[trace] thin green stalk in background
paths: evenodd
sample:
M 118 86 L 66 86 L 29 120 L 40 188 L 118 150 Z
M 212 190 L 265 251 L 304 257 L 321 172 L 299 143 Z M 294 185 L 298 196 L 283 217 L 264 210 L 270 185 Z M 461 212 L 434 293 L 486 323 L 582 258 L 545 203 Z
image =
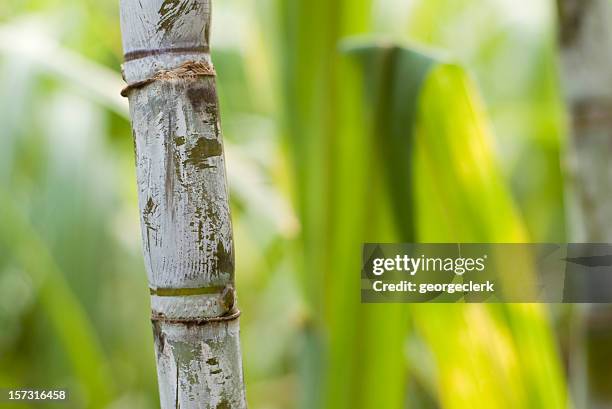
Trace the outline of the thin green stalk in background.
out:
M 340 38 L 369 30 L 370 1 L 323 1 L 314 3 L 301 1 L 280 1 L 284 41 L 282 51 L 286 114 L 285 118 L 288 148 L 291 155 L 296 183 L 296 202 L 302 225 L 303 264 L 300 272 L 312 323 L 304 328 L 306 342 L 302 362 L 307 371 L 302 375 L 304 384 L 302 407 L 356 408 L 361 407 L 396 407 L 403 402 L 404 365 L 398 357 L 406 330 L 392 326 L 401 311 L 394 307 L 384 307 L 379 315 L 371 308 L 361 306 L 359 302 L 359 283 L 352 274 L 359 269 L 359 240 L 368 234 L 367 216 L 376 202 L 364 200 L 371 192 L 366 182 L 374 170 L 371 165 L 371 143 L 362 124 L 362 93 L 358 73 L 338 52 Z M 390 348 L 378 348 L 385 342 Z

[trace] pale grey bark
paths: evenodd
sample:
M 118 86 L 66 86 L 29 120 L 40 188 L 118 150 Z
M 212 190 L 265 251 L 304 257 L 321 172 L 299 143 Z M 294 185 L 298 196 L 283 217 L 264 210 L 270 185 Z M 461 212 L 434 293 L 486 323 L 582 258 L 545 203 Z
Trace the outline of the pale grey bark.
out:
M 121 24 L 125 57 L 123 72 L 128 86 L 124 92 L 129 98 L 135 146 L 143 248 L 149 282 L 161 404 L 162 409 L 177 408 L 246 408 L 239 339 L 238 311 L 235 300 L 234 279 L 234 252 L 224 157 L 214 73 L 209 52 L 210 0 L 121 0 Z

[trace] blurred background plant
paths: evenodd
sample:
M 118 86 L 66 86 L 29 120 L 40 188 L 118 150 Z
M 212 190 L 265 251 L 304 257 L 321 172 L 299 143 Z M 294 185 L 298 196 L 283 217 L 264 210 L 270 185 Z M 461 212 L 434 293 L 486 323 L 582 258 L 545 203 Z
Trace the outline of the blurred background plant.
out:
M 510 241 L 559 242 L 566 241 L 563 160 L 567 122 L 557 74 L 556 5 L 548 0 L 521 3 L 505 0 L 228 0 L 214 2 L 213 58 L 217 69 L 233 211 L 247 396 L 252 408 L 569 408 L 568 364 L 583 357 L 573 348 L 571 307 L 524 305 L 360 305 L 359 292 L 360 244 L 365 241 Z M 141 256 L 133 148 L 119 69 L 122 59 L 117 1 L 2 0 L 0 12 L 0 386 L 65 387 L 71 391 L 71 402 L 54 407 L 93 408 L 156 408 L 158 403 L 146 282 Z M 366 35 L 409 47 L 389 58 L 386 46 L 374 47 L 356 56 L 341 52 L 341 42 Z

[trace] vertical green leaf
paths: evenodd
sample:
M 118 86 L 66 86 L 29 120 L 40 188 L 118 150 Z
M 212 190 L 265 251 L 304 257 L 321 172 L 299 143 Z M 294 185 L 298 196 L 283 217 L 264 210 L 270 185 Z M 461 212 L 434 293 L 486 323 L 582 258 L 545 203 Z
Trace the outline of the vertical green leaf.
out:
M 111 401 L 114 391 L 113 379 L 108 371 L 106 360 L 93 327 L 81 305 L 70 288 L 63 275 L 46 246 L 25 218 L 10 200 L 6 192 L 0 192 L 0 223 L 3 227 L 3 231 L 0 235 L 0 243 L 8 249 L 28 274 L 38 290 L 41 304 L 57 337 L 61 342 L 72 366 L 75 376 L 82 384 L 90 408 L 103 408 Z
M 408 48 L 367 46 L 353 49 L 361 58 L 370 97 L 370 105 L 375 113 L 373 138 L 376 144 L 384 144 L 377 166 L 385 171 L 389 200 L 394 203 L 394 220 L 402 230 L 395 236 L 425 242 L 527 242 L 528 237 L 507 185 L 498 167 L 492 145 L 492 136 L 483 106 L 469 77 L 459 65 L 442 63 Z M 437 388 L 441 404 L 448 408 L 500 408 L 563 407 L 567 405 L 560 366 L 548 323 L 540 308 L 507 307 L 507 314 L 502 319 L 495 306 L 473 305 L 416 305 L 409 308 L 416 329 L 433 355 L 436 365 Z M 524 338 L 523 334 L 509 330 L 510 323 L 515 327 L 526 327 L 540 335 L 537 340 Z M 523 365 L 525 358 L 536 354 L 540 357 L 536 366 Z

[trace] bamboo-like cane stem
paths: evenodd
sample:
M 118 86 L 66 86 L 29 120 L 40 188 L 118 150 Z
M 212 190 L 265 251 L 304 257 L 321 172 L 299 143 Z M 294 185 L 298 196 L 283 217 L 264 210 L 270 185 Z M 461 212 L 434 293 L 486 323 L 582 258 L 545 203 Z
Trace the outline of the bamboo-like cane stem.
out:
M 609 154 L 612 149 L 612 5 L 609 0 L 558 0 L 560 19 L 560 41 L 562 69 L 562 80 L 572 119 L 572 134 L 570 148 L 570 158 L 573 195 L 571 205 L 574 217 L 577 221 L 572 227 L 572 240 L 584 242 L 606 242 L 612 240 L 612 226 L 609 222 L 612 209 L 612 175 Z
M 152 314 L 161 404 L 162 409 L 219 408 L 246 408 L 239 340 L 239 327 L 234 285 L 234 252 L 223 149 L 214 71 L 209 52 L 210 0 L 121 0 L 121 22 L 125 60 L 123 71 L 127 86 L 123 94 L 129 98 L 135 147 L 143 248 L 151 295 Z
M 612 213 L 612 168 L 610 160 L 612 149 L 612 3 L 608 0 L 557 0 L 559 15 L 559 32 L 562 80 L 572 121 L 569 154 L 571 184 L 570 207 L 574 221 L 570 237 L 573 242 L 609 242 L 612 238 L 612 225 L 609 221 Z M 610 363 L 605 348 L 592 348 L 592 345 L 604 345 L 609 342 L 612 318 L 612 307 L 604 304 L 582 304 L 574 307 L 569 368 L 573 397 L 576 407 L 592 407 L 596 402 L 602 405 L 609 404 L 612 400 L 608 391 L 596 380 L 610 378 Z

